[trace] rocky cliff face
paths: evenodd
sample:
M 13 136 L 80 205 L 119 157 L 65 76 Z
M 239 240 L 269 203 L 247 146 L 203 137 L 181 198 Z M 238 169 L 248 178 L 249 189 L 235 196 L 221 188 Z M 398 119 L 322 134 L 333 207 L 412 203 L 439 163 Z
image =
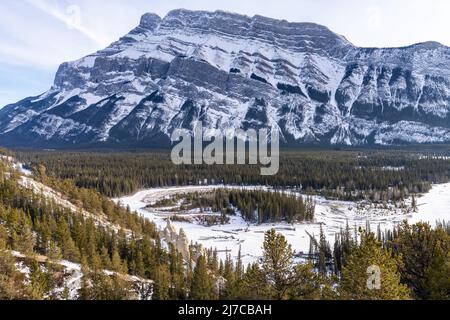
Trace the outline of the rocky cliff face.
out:
M 325 27 L 309 23 L 291 23 L 258 16 L 250 17 L 223 12 L 207 12 L 175 10 L 162 19 L 155 14 L 145 14 L 137 28 L 107 48 L 77 61 L 62 64 L 57 72 L 53 87 L 41 96 L 28 98 L 0 110 L 0 143 L 8 146 L 73 147 L 94 145 L 168 147 L 170 135 L 175 128 L 193 128 L 199 121 L 209 133 L 226 129 L 242 129 L 268 127 L 278 128 L 285 144 L 384 145 L 410 143 L 437 143 L 450 141 L 450 48 L 431 42 L 400 48 L 358 48 Z

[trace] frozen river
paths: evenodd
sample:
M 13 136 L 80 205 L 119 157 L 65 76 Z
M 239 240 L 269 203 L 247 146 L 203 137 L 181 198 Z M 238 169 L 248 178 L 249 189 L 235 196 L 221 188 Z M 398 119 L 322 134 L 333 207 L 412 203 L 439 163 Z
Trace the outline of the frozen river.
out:
M 365 228 L 368 221 L 374 231 L 380 226 L 384 229 L 391 229 L 397 224 L 405 220 L 415 223 L 422 221 L 435 225 L 437 221 L 450 221 L 450 184 L 434 185 L 430 192 L 417 199 L 418 211 L 405 214 L 402 210 L 392 208 L 388 209 L 368 207 L 363 208 L 355 202 L 330 201 L 320 197 L 315 198 L 317 203 L 314 223 L 304 223 L 290 224 L 284 223 L 257 225 L 250 225 L 239 216 L 231 217 L 230 224 L 207 227 L 192 223 L 172 222 L 176 229 L 184 229 L 190 241 L 197 242 L 208 248 L 217 248 L 223 259 L 226 253 L 231 253 L 233 257 L 237 256 L 239 248 L 241 246 L 244 262 L 248 263 L 256 261 L 261 256 L 264 233 L 273 227 L 279 232 L 284 234 L 297 253 L 308 253 L 310 244 L 309 234 L 319 236 L 321 224 L 329 242 L 333 242 L 336 234 L 348 223 L 353 230 L 355 226 Z M 224 186 L 191 186 L 162 189 L 150 189 L 139 192 L 132 196 L 124 197 L 116 200 L 156 223 L 161 229 L 167 225 L 166 219 L 172 215 L 166 212 L 145 208 L 150 204 L 176 194 L 210 191 Z M 247 187 L 247 189 L 254 189 L 258 187 Z

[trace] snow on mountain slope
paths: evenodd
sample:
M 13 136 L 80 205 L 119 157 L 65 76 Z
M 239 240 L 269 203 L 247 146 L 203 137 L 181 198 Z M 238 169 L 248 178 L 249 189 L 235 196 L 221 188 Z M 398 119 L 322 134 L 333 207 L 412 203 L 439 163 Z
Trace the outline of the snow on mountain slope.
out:
M 219 11 L 213 12 L 180 10 L 171 11 L 164 19 L 150 13 L 143 16 L 138 27 L 105 49 L 76 61 L 62 64 L 57 72 L 53 87 L 41 96 L 28 98 L 0 110 L 0 143 L 10 146 L 74 147 L 102 143 L 114 145 L 169 146 L 169 135 L 178 127 L 191 129 L 199 120 L 209 133 L 215 130 L 257 128 L 277 124 L 286 143 L 344 144 L 349 145 L 419 143 L 437 143 L 450 141 L 450 49 L 433 41 L 402 48 L 359 48 L 325 27 L 310 23 L 293 23 L 257 16 L 251 17 Z

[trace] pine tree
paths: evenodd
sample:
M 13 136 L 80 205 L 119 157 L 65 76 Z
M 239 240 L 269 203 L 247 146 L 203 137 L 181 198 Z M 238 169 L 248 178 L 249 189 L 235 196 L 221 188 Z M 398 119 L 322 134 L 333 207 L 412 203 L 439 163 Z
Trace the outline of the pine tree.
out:
M 61 295 L 61 299 L 67 301 L 68 299 L 69 301 L 71 297 L 70 296 L 70 289 L 66 286 L 68 285 L 64 285 L 63 291 Z
M 135 270 L 135 274 L 140 277 L 145 277 L 145 269 L 143 255 L 141 251 L 138 251 L 136 255 L 135 266 L 136 264 Z
M 170 287 L 171 277 L 169 269 L 167 265 L 162 265 L 158 267 L 157 267 L 155 271 L 154 283 L 153 294 L 153 300 L 168 300 L 170 297 Z
M 234 267 L 234 263 L 232 259 L 231 255 L 228 254 L 226 258 L 225 263 L 222 262 L 222 266 L 223 271 L 221 274 L 226 281 L 224 290 L 221 294 L 224 299 L 230 299 L 236 295 L 236 290 L 239 285 L 239 283 L 236 278 L 236 273 Z
M 409 287 L 413 290 L 415 298 L 422 299 L 431 299 L 433 294 L 431 288 L 435 288 L 444 286 L 448 279 L 445 275 L 446 266 L 449 262 L 450 248 L 450 237 L 444 228 L 438 226 L 434 231 L 429 224 L 419 223 L 412 226 L 405 222 L 396 231 L 392 245 L 394 253 L 401 260 L 400 269 L 402 280 Z M 430 276 L 435 279 L 429 279 Z
M 195 300 L 210 300 L 214 299 L 213 282 L 209 274 L 209 270 L 207 269 L 207 265 L 206 260 L 204 256 L 200 256 L 197 261 L 194 271 L 191 288 L 190 297 Z
M 242 260 L 242 248 L 240 245 L 239 249 L 238 256 L 236 264 L 235 273 L 235 278 L 238 282 L 239 281 L 242 279 L 244 271 L 244 268 Z
M 100 255 L 96 252 L 95 251 L 92 257 L 91 256 L 91 261 L 90 265 L 93 271 L 96 272 L 103 272 L 104 270 L 103 264 Z
M 171 245 L 170 246 L 169 261 L 169 265 L 171 277 L 170 289 L 170 297 L 177 299 L 185 299 L 185 290 L 184 265 L 184 261 L 181 253 L 176 250 L 175 246 Z
M 214 249 L 212 253 L 212 255 L 210 259 L 209 260 L 209 267 L 208 265 L 210 271 L 215 275 L 217 275 L 218 274 L 219 264 L 218 254 L 217 249 Z
M 377 241 L 374 234 L 365 235 L 363 232 L 360 245 L 352 250 L 343 269 L 340 287 L 341 298 L 355 300 L 401 300 L 410 298 L 409 290 L 405 285 L 401 284 L 398 268 L 398 261 L 392 257 L 392 253 L 383 249 L 380 242 Z M 377 289 L 377 283 L 370 287 L 371 276 L 368 272 L 371 268 L 378 269 L 381 273 L 375 277 L 379 276 L 380 283 L 380 287 Z
M 447 247 L 447 252 L 442 248 L 442 244 L 438 243 L 436 247 L 434 255 L 430 264 L 426 271 L 426 276 L 425 289 L 428 293 L 430 299 L 435 300 L 450 300 L 450 253 Z
M 9 236 L 8 231 L 4 226 L 0 224 L 0 250 L 5 250 L 9 241 Z M 2 209 L 0 207 L 0 214 Z M 1 216 L 0 215 L 0 220 L 1 220 Z
M 70 261 L 79 262 L 81 256 L 79 248 L 76 245 L 74 241 L 71 236 L 69 227 L 65 221 L 58 223 L 58 230 L 59 242 L 61 245 L 62 253 L 64 258 Z
M 273 292 L 266 278 L 266 274 L 260 267 L 257 263 L 256 263 L 249 266 L 238 286 L 233 296 L 231 296 L 232 299 L 255 300 L 261 300 L 272 299 L 273 295 Z
M 88 264 L 87 259 L 84 255 L 81 259 L 81 273 L 82 271 L 81 285 L 78 294 L 78 300 L 86 301 L 87 300 L 91 300 L 90 290 L 92 286 L 92 282 L 90 278 L 91 271 Z
M 305 264 L 298 264 L 295 268 L 295 281 L 289 289 L 289 293 L 288 294 L 290 299 L 299 300 L 311 300 L 330 299 L 334 299 L 336 295 L 333 289 L 333 283 L 330 278 L 315 271 L 313 263 L 309 263 Z
M 413 194 L 412 199 L 411 207 L 414 212 L 417 212 L 418 209 L 416 199 L 414 195 Z
M 275 228 L 266 233 L 263 248 L 264 249 L 262 261 L 262 267 L 269 282 L 272 286 L 275 294 L 275 298 L 280 300 L 285 298 L 286 293 L 293 280 L 293 261 L 294 253 L 291 246 L 287 242 L 284 236 L 276 233 Z
M 318 269 L 320 273 L 324 275 L 327 274 L 328 270 L 328 262 L 330 261 L 332 254 L 331 255 L 331 250 L 325 236 L 322 226 L 320 228 L 320 238 L 318 246 Z
M 0 300 L 11 300 L 30 299 L 29 293 L 29 289 L 25 283 L 25 279 L 24 275 L 17 271 L 15 265 L 17 260 L 8 252 L 0 249 Z
M 48 294 L 52 288 L 49 279 L 48 275 L 49 273 L 49 269 L 47 273 L 43 272 L 39 264 L 36 260 L 33 260 L 30 270 L 31 294 L 32 299 L 38 300 L 42 300 L 47 297 Z
M 49 259 L 54 260 L 59 260 L 62 258 L 62 254 L 61 250 L 57 244 L 53 241 L 50 240 L 48 243 L 47 255 Z
M 112 271 L 118 272 L 121 273 L 128 273 L 126 272 L 125 272 L 123 263 L 122 262 L 121 258 L 117 250 L 116 249 L 113 253 L 111 264 Z
M 101 254 L 100 255 L 101 261 L 103 268 L 108 270 L 112 268 L 111 265 L 111 261 L 108 249 L 107 248 L 103 246 L 101 250 Z
M 19 235 L 16 237 L 14 246 L 16 250 L 28 256 L 31 256 L 34 252 L 34 248 L 36 244 L 36 238 L 32 231 L 32 230 L 28 225 L 24 225 Z

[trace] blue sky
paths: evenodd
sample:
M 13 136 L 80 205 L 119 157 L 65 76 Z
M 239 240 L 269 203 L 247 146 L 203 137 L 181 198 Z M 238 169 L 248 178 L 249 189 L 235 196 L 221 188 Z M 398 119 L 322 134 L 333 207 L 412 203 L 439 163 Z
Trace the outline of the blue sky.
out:
M 51 85 L 56 71 L 60 63 L 77 59 L 104 47 L 116 40 L 137 25 L 141 15 L 146 12 L 153 12 L 163 16 L 172 9 L 183 8 L 200 10 L 224 10 L 251 15 L 257 14 L 294 21 L 304 21 L 320 23 L 341 34 L 355 44 L 361 46 L 375 46 L 379 47 L 408 45 L 413 43 L 431 40 L 450 45 L 450 23 L 448 19 L 450 12 L 450 1 L 444 0 L 270 0 L 107 0 L 0 0 L 0 108 L 9 103 L 15 102 L 25 97 L 39 94 L 47 90 Z

